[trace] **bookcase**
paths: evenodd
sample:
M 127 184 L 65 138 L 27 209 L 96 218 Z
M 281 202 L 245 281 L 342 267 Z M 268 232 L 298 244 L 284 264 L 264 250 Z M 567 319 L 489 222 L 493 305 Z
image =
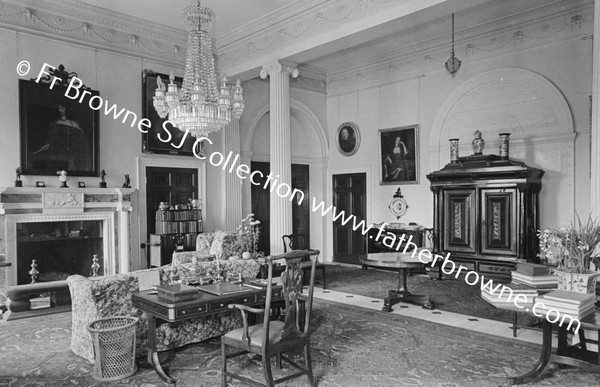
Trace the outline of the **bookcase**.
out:
M 156 211 L 155 220 L 155 233 L 150 235 L 150 266 L 157 267 L 171 263 L 173 251 L 191 251 L 195 249 L 197 235 L 203 231 L 202 218 L 202 214 L 201 209 L 190 209 L 162 210 L 160 209 Z

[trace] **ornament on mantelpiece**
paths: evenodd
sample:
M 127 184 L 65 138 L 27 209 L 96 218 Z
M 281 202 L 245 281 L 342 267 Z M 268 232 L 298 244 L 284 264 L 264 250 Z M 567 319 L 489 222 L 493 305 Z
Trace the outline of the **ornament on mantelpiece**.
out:
M 131 188 L 130 181 L 129 173 L 124 175 L 125 180 L 124 185 L 123 183 L 122 188 Z
M 485 141 L 482 137 L 482 133 L 478 130 L 476 130 L 474 134 L 475 136 L 473 140 L 472 141 L 472 146 L 474 153 L 474 155 L 482 155 L 483 150 L 485 146 Z
M 22 187 L 21 173 L 21 169 L 22 168 L 18 167 L 16 169 L 16 174 L 15 187 Z
M 69 180 L 67 174 L 68 173 L 64 170 L 60 170 L 62 171 L 57 171 L 57 175 L 59 175 L 60 188 L 68 188 L 67 181 Z
M 107 184 L 105 180 L 106 173 L 104 169 L 102 169 L 101 172 L 101 182 L 99 183 L 99 187 L 102 188 L 107 188 Z

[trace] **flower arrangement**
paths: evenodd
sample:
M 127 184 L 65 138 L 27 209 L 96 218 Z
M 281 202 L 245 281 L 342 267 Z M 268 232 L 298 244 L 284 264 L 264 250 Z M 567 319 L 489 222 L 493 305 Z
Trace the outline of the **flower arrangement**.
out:
M 240 225 L 237 229 L 237 243 L 243 252 L 248 252 L 252 254 L 256 253 L 258 248 L 258 243 L 260 232 L 259 227 L 257 227 L 260 223 L 260 221 L 254 219 L 254 214 L 250 213 L 243 219 Z
M 590 214 L 584 224 L 577 214 L 577 221 L 560 230 L 552 229 L 537 232 L 540 242 L 540 252 L 538 255 L 541 259 L 551 265 L 557 265 L 557 270 L 572 273 L 587 273 L 591 270 L 596 270 L 600 269 L 600 258 L 593 256 L 596 249 L 600 243 L 600 223 L 597 219 L 593 219 Z

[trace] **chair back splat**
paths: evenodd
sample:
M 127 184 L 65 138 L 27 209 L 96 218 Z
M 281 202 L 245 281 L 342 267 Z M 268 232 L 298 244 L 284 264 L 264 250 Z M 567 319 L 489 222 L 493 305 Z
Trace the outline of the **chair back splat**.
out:
M 222 385 L 226 386 L 228 377 L 239 379 L 253 385 L 263 385 L 270 386 L 301 375 L 306 375 L 309 385 L 314 386 L 310 353 L 310 329 L 315 271 L 315 263 L 320 252 L 316 250 L 295 250 L 279 255 L 267 257 L 268 269 L 268 277 L 264 309 L 251 308 L 244 305 L 232 304 L 229 308 L 237 308 L 242 312 L 244 327 L 232 331 L 222 336 Z M 267 384 L 261 384 L 244 376 L 232 373 L 227 370 L 227 360 L 246 353 L 260 354 L 262 358 L 264 376 Z M 281 282 L 283 286 L 281 293 L 283 301 L 276 300 L 277 306 L 273 302 L 273 262 L 284 259 L 287 267 L 281 275 Z M 273 356 L 277 357 L 277 366 L 281 369 L 281 360 L 284 360 L 296 369 L 296 373 L 274 380 L 269 359 Z M 304 367 L 283 354 L 295 350 L 300 347 L 304 347 Z M 247 313 L 263 314 L 263 322 L 249 327 Z M 273 307 L 283 307 L 284 312 L 283 321 L 275 320 L 270 312 Z M 303 290 L 303 277 L 307 273 L 310 277 L 307 294 Z M 238 352 L 227 354 L 227 347 L 237 348 Z M 310 270 L 306 270 L 307 262 L 311 262 Z
M 284 252 L 285 253 L 292 250 L 307 250 L 309 246 L 306 246 L 306 239 L 304 234 L 300 233 L 299 234 L 295 234 L 283 235 L 282 237 Z

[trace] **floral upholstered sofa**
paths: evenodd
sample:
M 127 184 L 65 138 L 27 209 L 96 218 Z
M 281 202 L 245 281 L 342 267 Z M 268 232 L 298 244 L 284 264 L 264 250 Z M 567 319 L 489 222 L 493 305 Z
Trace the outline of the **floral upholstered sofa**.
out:
M 75 354 L 84 358 L 93 363 L 94 357 L 92 338 L 86 327 L 96 319 L 115 316 L 134 316 L 140 319 L 137 328 L 136 356 L 146 355 L 147 345 L 147 318 L 145 313 L 132 306 L 132 294 L 139 290 L 138 277 L 141 272 L 158 271 L 161 284 L 175 277 L 186 283 L 194 281 L 199 277 L 213 276 L 218 273 L 226 278 L 255 278 L 259 271 L 260 265 L 254 260 L 250 260 L 215 261 L 197 262 L 178 265 L 167 265 L 162 267 L 101 277 L 84 277 L 80 275 L 71 275 L 67 279 L 72 301 L 72 328 L 71 349 Z M 172 323 L 165 322 L 157 326 L 157 350 L 163 351 L 215 337 L 243 325 L 239 314 L 232 311 L 209 316 Z
M 243 249 L 238 242 L 238 234 L 231 232 L 221 231 L 217 231 L 213 233 L 199 233 L 196 240 L 196 250 L 188 252 L 174 252 L 172 260 L 173 264 L 189 263 L 194 260 L 199 261 L 204 261 L 211 260 L 216 258 L 220 260 L 226 260 L 231 257 L 240 257 Z

